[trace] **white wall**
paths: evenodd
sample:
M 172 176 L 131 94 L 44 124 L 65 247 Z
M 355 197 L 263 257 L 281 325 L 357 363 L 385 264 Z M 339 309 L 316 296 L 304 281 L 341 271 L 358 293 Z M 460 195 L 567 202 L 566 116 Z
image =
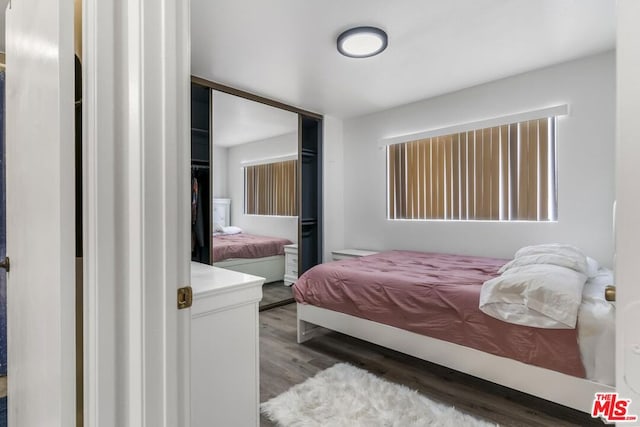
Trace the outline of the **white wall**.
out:
M 524 245 L 546 242 L 568 242 L 578 246 L 602 263 L 610 265 L 613 257 L 612 206 L 614 194 L 615 84 L 615 52 L 602 54 L 531 72 L 358 118 L 344 121 L 344 155 L 345 247 L 383 249 L 409 249 L 504 257 L 510 257 L 516 249 Z M 386 219 L 386 179 L 385 150 L 377 147 L 379 140 L 385 137 L 411 133 L 546 107 L 564 103 L 569 103 L 570 114 L 558 120 L 558 222 L 552 223 L 518 222 L 494 222 L 390 221 Z
M 242 228 L 247 232 L 254 234 L 281 237 L 287 238 L 293 242 L 297 242 L 297 217 L 260 216 L 254 215 L 244 215 L 244 176 L 241 162 L 250 161 L 297 153 L 298 141 L 297 133 L 288 134 L 228 148 L 227 179 L 228 192 L 231 199 L 231 224 Z
M 323 121 L 323 216 L 323 256 L 325 262 L 331 260 L 331 251 L 344 248 L 344 164 L 343 123 L 340 119 L 329 116 L 324 116 Z
M 214 147 L 213 159 L 214 163 L 213 178 L 213 185 L 214 189 L 213 196 L 215 198 L 228 198 L 227 172 L 228 154 L 228 149 L 225 147 Z

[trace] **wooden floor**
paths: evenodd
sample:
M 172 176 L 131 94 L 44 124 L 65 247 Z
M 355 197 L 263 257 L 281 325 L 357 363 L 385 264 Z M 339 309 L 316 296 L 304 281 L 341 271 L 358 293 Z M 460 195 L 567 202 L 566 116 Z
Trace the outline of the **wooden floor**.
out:
M 288 286 L 285 286 L 283 281 L 279 281 L 262 285 L 263 297 L 260 303 L 260 307 L 268 305 L 292 298 L 292 287 Z
M 296 343 L 296 313 L 295 304 L 290 304 L 260 313 L 260 393 L 262 402 L 278 395 L 294 385 L 339 362 L 348 362 L 387 380 L 415 389 L 428 398 L 455 406 L 460 410 L 503 426 L 574 426 L 605 425 L 586 414 L 536 398 L 433 364 L 344 335 L 330 331 L 301 345 Z M 271 422 L 262 417 L 260 426 L 273 426 Z

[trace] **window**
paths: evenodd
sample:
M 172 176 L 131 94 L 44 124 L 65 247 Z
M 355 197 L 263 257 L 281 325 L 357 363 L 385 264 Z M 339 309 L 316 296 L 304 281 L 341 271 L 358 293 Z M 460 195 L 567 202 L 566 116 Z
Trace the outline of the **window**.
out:
M 544 118 L 433 137 L 387 146 L 388 205 L 388 219 L 490 220 L 501 221 L 527 220 L 532 221 L 554 221 L 557 217 L 555 124 L 555 117 Z
M 297 216 L 297 159 L 278 162 L 248 166 L 244 166 L 245 180 L 245 214 L 285 216 Z

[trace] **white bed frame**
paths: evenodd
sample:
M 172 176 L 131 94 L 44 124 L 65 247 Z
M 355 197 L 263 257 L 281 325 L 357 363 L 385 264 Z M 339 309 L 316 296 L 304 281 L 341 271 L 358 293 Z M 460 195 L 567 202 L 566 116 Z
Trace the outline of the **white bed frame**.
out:
M 283 255 L 277 255 L 268 257 L 248 259 L 241 259 L 237 258 L 213 263 L 213 266 L 219 267 L 235 271 L 253 275 L 265 278 L 265 283 L 267 283 L 284 280 L 285 266 L 285 260 Z
M 283 281 L 285 272 L 285 257 L 281 255 L 267 257 L 246 259 L 235 258 L 213 263 L 213 266 L 253 275 L 265 278 L 264 283 Z M 230 209 L 231 199 L 213 198 L 213 222 L 226 226 L 230 226 Z
M 302 343 L 324 332 L 318 326 L 340 332 L 370 342 L 489 381 L 585 412 L 590 413 L 595 392 L 615 392 L 614 387 L 575 377 L 547 369 L 538 367 L 452 343 L 432 338 L 387 325 L 338 312 L 306 304 L 297 304 L 297 342 Z

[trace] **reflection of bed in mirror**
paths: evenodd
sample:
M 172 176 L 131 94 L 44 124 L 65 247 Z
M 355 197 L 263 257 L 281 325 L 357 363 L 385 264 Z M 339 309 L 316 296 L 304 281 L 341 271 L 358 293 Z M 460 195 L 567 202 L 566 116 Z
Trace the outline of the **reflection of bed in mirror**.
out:
M 215 198 L 213 202 L 213 212 L 214 232 L 212 236 L 213 262 L 214 266 L 263 277 L 267 283 L 283 280 L 285 269 L 284 246 L 293 243 L 289 240 L 284 238 L 253 235 L 230 225 L 230 217 L 231 199 Z

